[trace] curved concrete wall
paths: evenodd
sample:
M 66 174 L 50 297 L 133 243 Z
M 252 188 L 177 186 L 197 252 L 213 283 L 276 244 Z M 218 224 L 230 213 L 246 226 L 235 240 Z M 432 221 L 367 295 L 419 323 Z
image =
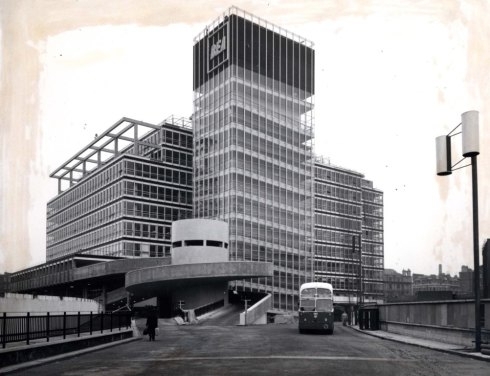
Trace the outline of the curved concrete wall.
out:
M 172 264 L 192 264 L 229 261 L 229 256 L 228 246 L 229 240 L 229 235 L 228 224 L 222 221 L 206 219 L 188 219 L 172 222 Z

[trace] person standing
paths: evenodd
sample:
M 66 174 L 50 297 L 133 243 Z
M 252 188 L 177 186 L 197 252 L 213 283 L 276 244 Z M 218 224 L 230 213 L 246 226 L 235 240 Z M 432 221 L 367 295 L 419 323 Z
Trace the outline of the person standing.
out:
M 146 324 L 147 330 L 149 337 L 149 341 L 154 341 L 155 339 L 155 331 L 158 326 L 158 316 L 156 311 L 155 310 L 151 310 L 148 314 Z
M 348 318 L 348 314 L 344 311 L 341 316 L 341 319 L 344 327 L 345 326 L 347 325 Z

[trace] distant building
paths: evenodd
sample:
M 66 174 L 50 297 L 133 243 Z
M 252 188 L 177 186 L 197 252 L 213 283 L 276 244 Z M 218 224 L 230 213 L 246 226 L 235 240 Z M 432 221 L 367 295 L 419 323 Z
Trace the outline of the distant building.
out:
M 431 275 L 413 274 L 413 291 L 415 295 L 419 294 L 421 292 L 449 292 L 453 294 L 458 293 L 460 289 L 459 278 L 457 277 L 453 277 L 448 274 L 444 274 L 442 271 L 442 265 L 439 265 L 439 271 L 438 275 Z
M 384 269 L 384 297 L 387 302 L 400 300 L 407 299 L 413 296 L 413 283 L 411 271 L 410 269 L 406 270 L 402 270 L 402 273 L 399 273 L 392 269 Z
M 474 287 L 474 273 L 472 269 L 465 265 L 463 265 L 460 272 L 459 273 L 459 289 L 458 293 L 463 295 L 465 294 L 469 294 L 473 295 Z

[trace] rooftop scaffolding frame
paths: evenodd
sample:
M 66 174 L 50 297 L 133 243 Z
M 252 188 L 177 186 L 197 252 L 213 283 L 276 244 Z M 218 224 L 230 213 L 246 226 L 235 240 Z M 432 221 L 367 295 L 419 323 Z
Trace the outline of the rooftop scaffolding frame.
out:
M 170 124 L 187 128 L 190 128 L 190 120 L 183 118 L 175 118 L 172 115 L 161 123 L 156 125 L 133 119 L 124 117 L 119 120 L 100 135 L 96 135 L 95 139 L 69 159 L 48 176 L 58 179 L 58 193 L 63 192 L 62 185 L 62 181 L 68 181 L 70 188 L 86 176 L 116 157 L 121 154 L 130 153 L 136 155 L 143 155 L 142 147 L 147 148 L 159 149 L 162 145 L 145 141 L 149 136 L 161 128 L 163 124 Z

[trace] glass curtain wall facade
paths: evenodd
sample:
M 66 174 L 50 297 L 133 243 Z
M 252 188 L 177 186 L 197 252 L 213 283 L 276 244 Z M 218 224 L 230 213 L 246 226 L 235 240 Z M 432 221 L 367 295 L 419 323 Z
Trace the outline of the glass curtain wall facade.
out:
M 365 179 L 363 174 L 333 165 L 318 157 L 315 166 L 315 258 L 314 267 L 315 281 L 332 283 L 338 303 L 355 304 L 360 300 L 361 290 L 364 302 L 373 301 L 381 301 L 383 297 L 383 281 L 384 259 L 383 234 L 383 194 L 380 190 L 373 188 L 373 183 Z M 359 263 L 359 237 L 361 237 L 362 258 L 361 269 Z
M 194 109 L 193 118 L 194 140 L 194 217 L 199 218 L 217 218 L 227 221 L 230 227 L 230 259 L 235 260 L 247 260 L 273 262 L 275 275 L 271 278 L 236 283 L 238 289 L 272 293 L 274 307 L 287 310 L 297 309 L 297 295 L 300 284 L 312 280 L 313 204 L 312 197 L 313 164 L 314 50 L 311 42 L 236 8 L 230 8 L 226 13 L 196 37 L 194 43 Z
M 358 250 L 358 240 L 361 233 L 362 223 L 362 193 L 361 186 L 362 174 L 325 163 L 318 157 L 315 168 L 315 281 L 332 283 L 336 297 L 343 297 L 344 303 L 351 302 L 356 302 L 360 292 L 359 253 L 352 252 L 353 236 Z
M 141 140 L 129 142 L 127 147 L 92 170 L 86 171 L 79 179 L 71 179 L 70 187 L 48 202 L 47 207 L 47 242 L 46 259 L 49 261 L 75 254 L 83 254 L 118 257 L 161 257 L 170 256 L 171 229 L 172 220 L 192 218 L 192 129 L 164 122 Z M 90 148 L 86 148 L 69 162 L 80 161 Z M 121 144 L 129 138 L 122 133 L 113 139 Z M 128 126 L 126 121 L 121 124 L 123 130 L 135 125 L 134 121 Z M 83 169 L 78 168 L 71 171 L 70 175 Z M 97 155 L 86 160 L 97 160 Z M 117 133 L 117 128 L 107 134 Z

